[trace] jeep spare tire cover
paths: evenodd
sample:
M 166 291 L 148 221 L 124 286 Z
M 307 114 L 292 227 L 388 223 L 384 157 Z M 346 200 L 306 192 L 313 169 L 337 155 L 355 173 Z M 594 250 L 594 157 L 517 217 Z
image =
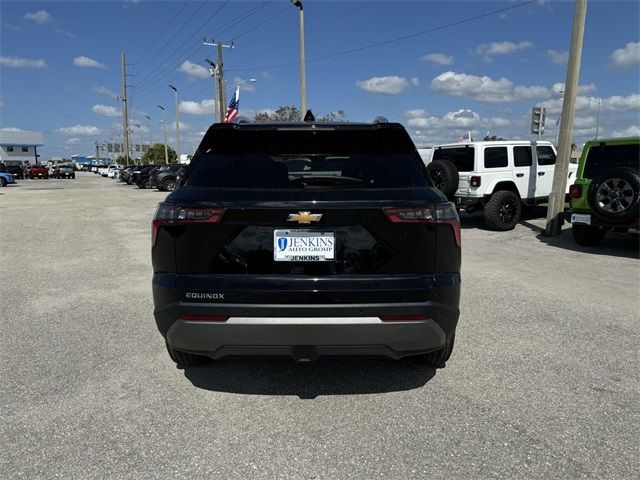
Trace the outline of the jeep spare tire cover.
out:
M 592 180 L 588 192 L 587 197 L 593 213 L 604 221 L 614 223 L 626 223 L 638 218 L 640 195 L 640 173 L 629 168 L 622 167 L 606 170 Z
M 433 161 L 427 165 L 427 171 L 435 187 L 439 189 L 447 198 L 451 199 L 454 195 L 458 188 L 459 176 L 456 166 L 450 161 L 445 159 Z

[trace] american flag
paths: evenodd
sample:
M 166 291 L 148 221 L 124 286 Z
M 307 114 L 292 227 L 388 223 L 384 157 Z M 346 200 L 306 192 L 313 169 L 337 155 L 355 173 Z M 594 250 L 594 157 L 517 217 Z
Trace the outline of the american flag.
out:
M 236 90 L 231 100 L 227 111 L 224 119 L 224 123 L 228 123 L 232 122 L 238 116 L 239 104 L 239 94 L 240 88 L 236 86 Z
M 473 140 L 469 131 L 468 133 L 464 135 L 459 139 L 459 143 L 473 142 Z

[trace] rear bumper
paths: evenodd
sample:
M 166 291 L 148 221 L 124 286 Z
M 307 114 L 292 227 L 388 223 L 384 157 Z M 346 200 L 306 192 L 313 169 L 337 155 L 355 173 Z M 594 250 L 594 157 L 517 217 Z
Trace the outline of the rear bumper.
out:
M 431 298 L 439 300 L 396 303 L 362 303 L 338 304 L 326 303 L 290 304 L 204 303 L 180 298 L 165 304 L 162 300 L 179 293 L 169 294 L 166 276 L 160 275 L 161 281 L 154 277 L 155 318 L 158 328 L 170 346 L 179 350 L 211 357 L 269 355 L 288 356 L 310 358 L 327 355 L 360 355 L 396 358 L 433 351 L 442 348 L 455 331 L 459 315 L 458 305 L 460 284 L 458 275 L 456 283 L 443 286 L 441 292 L 426 292 Z M 426 316 L 426 319 L 382 321 L 380 316 Z M 226 321 L 196 320 L 192 318 L 206 316 L 229 317 Z

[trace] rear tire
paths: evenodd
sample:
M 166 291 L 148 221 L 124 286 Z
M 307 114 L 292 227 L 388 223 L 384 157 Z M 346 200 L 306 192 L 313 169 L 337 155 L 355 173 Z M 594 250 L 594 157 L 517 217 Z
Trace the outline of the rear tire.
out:
M 492 230 L 501 231 L 512 230 L 520 219 L 522 208 L 521 202 L 519 197 L 516 193 L 506 190 L 501 190 L 494 193 L 484 207 L 484 217 L 487 227 Z
M 436 368 L 444 368 L 452 353 L 455 340 L 455 331 L 443 348 L 430 353 L 409 357 L 412 361 L 421 365 L 427 365 Z
M 601 228 L 585 225 L 574 225 L 572 227 L 572 232 L 574 240 L 577 244 L 584 246 L 595 246 L 600 244 L 603 240 L 606 234 L 605 230 Z
M 178 366 L 187 367 L 197 366 L 205 363 L 210 359 L 207 357 L 193 354 L 174 349 L 166 342 L 166 347 L 170 357 Z
M 7 181 L 4 177 L 0 177 L 0 187 L 6 187 L 7 183 Z

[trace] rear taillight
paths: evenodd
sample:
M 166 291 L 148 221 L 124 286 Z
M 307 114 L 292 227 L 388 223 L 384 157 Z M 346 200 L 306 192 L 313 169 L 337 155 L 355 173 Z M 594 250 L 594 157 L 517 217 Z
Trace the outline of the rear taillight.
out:
M 215 223 L 219 221 L 224 213 L 224 209 L 216 208 L 185 208 L 166 203 L 159 203 L 152 222 L 152 246 L 155 245 L 159 229 L 162 225 L 173 224 L 198 223 Z
M 453 203 L 448 202 L 446 203 L 436 204 L 434 208 L 427 208 L 423 207 L 415 208 L 384 208 L 385 213 L 391 222 L 396 223 L 422 223 L 449 224 L 452 228 L 457 246 L 461 245 L 459 217 Z
M 471 176 L 470 179 L 470 186 L 474 188 L 476 188 L 480 187 L 481 183 L 481 177 L 479 176 Z
M 570 198 L 575 199 L 581 198 L 582 196 L 582 185 L 580 185 L 574 184 L 569 187 L 569 192 Z

